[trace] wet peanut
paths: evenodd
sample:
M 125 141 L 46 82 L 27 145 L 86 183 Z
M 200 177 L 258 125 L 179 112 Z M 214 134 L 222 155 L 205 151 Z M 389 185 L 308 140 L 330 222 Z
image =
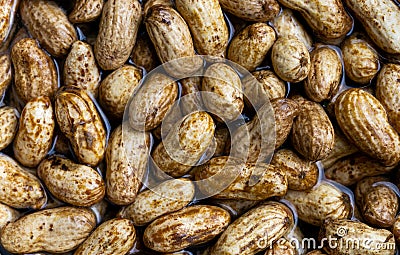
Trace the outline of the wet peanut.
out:
M 69 21 L 63 10 L 55 3 L 51 1 L 41 0 L 22 0 L 20 6 L 20 14 L 23 21 L 32 36 L 37 39 L 44 48 L 51 54 L 56 57 L 60 57 L 67 54 L 71 46 L 77 39 L 77 34 L 74 27 Z
M 30 38 L 26 38 L 21 40 L 12 47 L 11 56 L 14 68 L 14 82 L 15 90 L 19 98 L 25 103 L 39 96 L 47 96 L 51 98 L 53 97 L 58 87 L 58 79 L 55 65 L 52 59 L 40 48 L 35 40 Z M 27 3 L 31 1 L 23 1 Z
M 18 220 L 7 225 L 3 230 L 0 239 L 3 246 L 6 250 L 12 253 L 32 253 L 42 251 L 53 253 L 61 253 L 70 251 L 78 247 L 89 235 L 96 225 L 95 215 L 89 210 L 81 208 L 67 207 L 58 207 L 60 208 L 49 209 L 36 212 L 26 215 Z
M 55 114 L 61 130 L 71 143 L 74 152 L 79 161 L 79 162 L 95 166 L 103 159 L 106 146 L 106 132 L 98 112 L 92 100 L 85 91 L 77 87 L 69 86 L 64 86 L 57 92 L 55 103 Z
M 77 41 L 72 44 L 71 50 L 65 60 L 63 73 L 64 77 L 64 85 L 69 86 L 76 86 L 81 88 L 89 92 L 95 97 L 97 97 L 98 87 L 100 83 L 100 72 L 97 66 L 95 58 L 92 49 L 91 45 L 81 41 Z
M 17 113 L 16 109 L 8 106 L 0 108 L 0 150 L 2 150 L 8 146 L 10 144 L 11 144 L 17 131 L 18 120 Z
M 279 14 L 280 6 L 277 1 L 273 0 L 263 0 L 259 1 L 253 0 L 244 0 L 246 1 L 238 0 L 220 0 L 219 2 L 224 10 L 244 20 L 255 22 L 264 22 L 269 21 Z
M 104 0 L 78 0 L 76 1 L 75 2 L 74 7 L 70 14 L 68 16 L 69 20 L 73 23 L 83 23 L 92 21 L 98 18 L 101 14 L 104 2 Z

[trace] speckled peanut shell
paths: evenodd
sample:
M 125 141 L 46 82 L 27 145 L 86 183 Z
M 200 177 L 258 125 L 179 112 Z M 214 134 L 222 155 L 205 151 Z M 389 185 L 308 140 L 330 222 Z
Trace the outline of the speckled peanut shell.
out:
M 226 49 L 228 44 L 229 34 L 228 28 L 226 23 L 218 0 L 202 0 L 198 1 L 188 0 L 177 0 L 175 3 L 177 9 L 187 23 L 192 34 L 194 45 L 198 53 L 202 55 L 208 55 L 220 57 L 224 57 Z
M 196 181 L 204 180 L 208 179 L 207 182 L 198 183 L 199 190 L 206 194 L 213 195 L 214 198 L 229 199 L 264 200 L 274 196 L 282 196 L 286 193 L 288 184 L 284 171 L 277 167 L 263 163 L 256 164 L 250 163 L 245 164 L 235 161 L 231 161 L 228 156 L 222 156 L 220 157 L 213 158 L 206 163 L 195 168 L 194 172 Z M 221 188 L 220 186 L 227 180 L 233 180 L 225 186 L 221 191 L 215 194 L 215 191 Z M 250 180 L 259 178 L 258 182 L 252 185 L 248 184 Z M 210 179 L 209 178 L 217 174 L 221 175 L 216 179 Z
M 155 165 L 166 173 L 174 177 L 178 177 L 182 176 L 190 170 L 198 161 L 212 142 L 214 136 L 215 126 L 212 118 L 207 112 L 194 112 L 178 122 L 159 145 L 154 149 L 151 155 Z
M 139 0 L 110 0 L 105 3 L 102 12 L 98 33 L 94 47 L 94 51 L 97 62 L 102 69 L 107 70 L 114 70 L 122 66 L 128 59 L 136 41 L 137 32 L 142 19 L 142 9 Z
M 0 11 L 0 45 L 1 45 L 6 42 L 9 36 L 13 26 L 15 17 L 20 0 L 1 0 L 0 4 L 2 7 Z
M 185 208 L 181 210 L 164 216 L 154 221 L 145 229 L 143 239 L 145 245 L 150 249 L 161 252 L 172 252 L 181 250 L 190 246 L 201 244 L 211 240 L 224 231 L 230 222 L 230 216 L 228 212 L 221 208 L 215 206 L 203 205 L 196 205 Z
M 343 1 L 361 23 L 369 36 L 374 42 L 378 46 L 385 51 L 392 54 L 400 54 L 400 41 L 398 40 L 400 31 L 400 11 L 397 4 L 393 1 L 389 0 L 376 1 L 376 0 L 359 1 L 355 0 L 347 0 Z
M 356 154 L 347 156 L 340 159 L 333 164 L 329 167 L 325 168 L 325 174 L 327 178 L 335 181 L 343 185 L 348 186 L 355 184 L 359 181 L 365 177 L 373 176 L 390 173 L 396 166 L 386 166 L 382 164 L 378 161 L 364 154 Z
M 220 0 L 221 7 L 226 11 L 244 20 L 255 22 L 266 22 L 271 20 L 278 15 L 280 10 L 280 6 L 276 0 Z
M 104 3 L 104 0 L 77 0 L 79 1 L 75 1 L 74 7 L 70 14 L 68 15 L 68 19 L 73 23 L 84 23 L 96 20 L 101 14 Z
M 53 140 L 53 135 L 55 127 L 55 118 L 51 101 L 49 97 L 37 97 L 26 104 L 21 114 L 18 131 L 13 142 L 13 147 L 14 157 L 23 165 L 29 167 L 36 167 L 45 157 L 51 148 Z
M 189 204 L 194 197 L 195 189 L 194 184 L 188 179 L 183 178 L 181 179 L 174 179 L 166 181 L 149 190 L 146 190 L 138 194 L 134 202 L 121 210 L 120 215 L 125 218 L 132 220 L 135 226 L 142 226 L 148 224 L 159 217 L 180 210 Z
M 103 223 L 95 229 L 93 233 L 82 243 L 74 253 L 74 255 L 94 255 L 98 254 L 109 255 L 125 254 L 129 252 L 135 244 L 136 238 L 136 232 L 134 227 L 131 221 L 127 219 L 122 219 L 114 218 Z
M 106 170 L 107 192 L 107 198 L 113 203 L 119 205 L 128 205 L 135 201 L 138 192 L 141 186 L 143 178 L 147 168 L 150 142 L 150 135 L 146 132 L 139 132 L 132 129 L 127 125 L 123 127 L 119 125 L 111 135 L 106 152 Z
M 17 112 L 15 108 L 7 106 L 0 108 L 0 150 L 2 150 L 12 143 L 14 137 L 17 132 L 18 121 Z
M 281 79 L 289 82 L 296 83 L 304 80 L 308 75 L 310 67 L 310 55 L 304 43 L 295 37 L 291 36 L 292 37 L 281 37 L 277 39 L 272 47 L 271 55 L 271 59 L 273 67 L 275 72 Z
M 276 32 L 278 37 L 283 37 L 294 36 L 304 43 L 308 50 L 312 48 L 313 42 L 312 38 L 303 25 L 296 17 L 291 9 L 283 8 L 278 16 L 273 20 L 271 22 Z
M 200 57 L 196 57 L 192 37 L 188 25 L 179 13 L 171 7 L 167 5 L 156 5 L 149 9 L 144 22 L 148 34 L 154 46 L 161 63 L 165 63 L 174 60 L 177 60 L 164 66 L 165 69 L 171 76 L 184 78 L 194 73 L 202 67 L 203 62 Z M 175 59 L 186 58 L 182 60 Z
M 292 190 L 308 190 L 317 184 L 319 176 L 319 170 L 316 164 L 307 160 L 306 160 L 298 155 L 293 151 L 289 149 L 283 149 L 276 151 L 271 161 L 271 164 L 278 168 L 282 169 L 286 176 L 288 180 L 288 188 Z
M 331 183 L 327 182 L 324 182 L 308 191 L 297 191 L 289 190 L 284 198 L 293 204 L 297 211 L 299 219 L 313 225 L 319 226 L 323 224 L 324 220 L 329 219 L 349 219 L 352 215 L 352 207 L 349 196 Z
M 58 87 L 58 79 L 55 65 L 52 59 L 40 48 L 35 40 L 30 38 L 26 38 L 21 40 L 12 47 L 11 54 L 14 70 L 14 85 L 16 93 L 21 100 L 25 103 L 34 98 L 40 96 L 47 96 L 51 98 L 53 97 Z M 28 0 L 23 2 L 29 2 Z
M 136 43 L 132 51 L 131 56 L 132 61 L 138 66 L 145 68 L 146 71 L 149 72 L 151 71 L 159 65 L 159 60 L 151 41 L 146 32 L 142 34 L 138 35 Z
M 89 235 L 96 225 L 95 215 L 89 210 L 83 208 L 65 207 L 58 207 L 58 208 L 43 210 L 26 215 L 15 222 L 7 225 L 3 230 L 1 237 L 1 243 L 6 250 L 12 253 L 32 253 L 40 251 L 44 251 L 52 253 L 61 253 L 71 251 L 78 247 Z
M 352 29 L 353 21 L 352 19 L 346 11 L 341 1 L 333 0 L 313 0 L 309 1 L 295 0 L 279 0 L 280 3 L 286 7 L 299 12 L 317 36 L 323 40 L 334 43 L 342 38 Z
M 129 123 L 131 127 L 139 131 L 143 130 L 148 131 L 153 129 L 159 126 L 173 105 L 178 96 L 178 85 L 172 78 L 161 73 L 156 72 L 146 77 L 146 79 L 135 94 L 131 98 L 129 109 Z
M 79 162 L 93 166 L 96 166 L 103 159 L 106 147 L 106 131 L 99 114 L 92 100 L 85 91 L 77 87 L 71 86 L 64 86 L 57 92 L 55 103 L 55 113 L 60 129 L 70 142 L 73 150 Z
M 332 150 L 334 146 L 334 129 L 328 116 L 322 106 L 314 102 L 306 100 L 297 100 L 299 104 L 299 114 L 293 123 L 291 137 L 292 145 L 302 156 L 311 161 L 317 161 L 326 158 Z
M 247 106 L 257 109 L 261 108 L 268 100 L 273 100 L 279 98 L 284 98 L 286 94 L 286 86 L 285 82 L 280 79 L 273 71 L 269 70 L 261 70 L 250 73 L 252 74 L 245 77 L 243 81 L 243 90 L 246 97 L 245 100 Z M 247 97 L 252 98 L 248 101 Z
M 376 97 L 381 103 L 385 109 L 389 119 L 390 123 L 397 132 L 400 133 L 400 65 L 396 64 L 387 64 L 382 67 L 379 73 L 376 83 Z
M 389 230 L 373 228 L 364 223 L 346 219 L 336 219 L 338 220 L 327 221 L 320 230 L 319 239 L 325 238 L 339 234 L 342 235 L 339 239 L 334 241 L 330 247 L 328 245 L 324 246 L 324 250 L 329 254 L 352 254 L 375 255 L 390 255 L 395 254 L 395 241 L 392 233 Z M 353 240 L 359 240 L 357 245 L 351 245 L 347 247 L 347 245 L 339 245 L 339 243 L 350 243 L 355 241 Z M 371 247 L 387 247 L 384 249 L 371 249 Z
M 0 56 L 0 96 L 2 96 L 3 95 L 10 84 L 12 80 L 13 76 L 12 75 L 11 63 L 11 59 L 9 55 L 5 54 L 5 55 Z
M 345 39 L 341 46 L 342 53 L 345 70 L 347 77 L 351 80 L 359 84 L 367 84 L 371 82 L 378 72 L 380 67 L 379 56 L 376 50 L 372 46 L 372 45 L 365 40 L 364 36 L 358 34 L 354 34 L 349 37 Z
M 325 46 L 321 46 L 316 48 L 310 53 L 311 63 L 310 70 L 308 75 L 304 82 L 304 90 L 308 98 L 315 102 L 320 102 L 324 100 L 329 100 L 337 94 L 342 78 L 342 70 L 343 66 L 338 52 L 332 48 Z
M 209 111 L 225 121 L 229 121 L 234 120 L 239 117 L 244 107 L 242 85 L 240 78 L 233 68 L 223 63 L 215 63 L 208 67 L 204 74 L 201 91 L 209 92 L 202 95 L 203 102 Z
M 45 204 L 47 199 L 45 191 L 38 178 L 18 165 L 18 163 L 8 156 L 0 154 L 0 193 L 0 202 L 17 209 L 29 208 L 36 209 L 42 208 Z
M 51 54 L 56 57 L 60 57 L 67 54 L 73 42 L 77 40 L 77 34 L 73 25 L 69 21 L 65 13 L 55 2 L 44 0 L 28 0 L 30 1 L 22 0 L 20 6 L 20 14 L 23 22 L 28 29 L 31 35 L 38 40 L 43 47 Z
M 400 138 L 397 132 L 390 124 L 388 120 L 387 114 L 382 104 L 372 95 L 360 89 L 350 89 L 343 92 L 337 99 L 335 105 L 335 112 L 337 121 L 342 131 L 351 142 L 362 151 L 372 157 L 378 160 L 386 166 L 396 165 L 400 160 Z
M 76 86 L 81 88 L 89 92 L 95 97 L 97 97 L 99 84 L 101 79 L 100 75 L 100 71 L 96 63 L 92 48 L 89 44 L 81 41 L 77 41 L 72 44 L 71 50 L 69 53 L 65 61 L 63 71 L 64 85 L 69 86 Z
M 1 203 L 0 204 L 0 230 L 9 223 L 12 222 L 13 222 L 19 218 L 20 216 L 20 212 L 8 206 Z
M 290 231 L 294 224 L 292 212 L 283 204 L 276 202 L 267 202 L 252 209 L 237 219 L 231 224 L 229 226 L 218 239 L 218 240 L 211 248 L 209 254 L 218 255 L 223 255 L 227 254 L 234 255 L 245 255 L 255 254 L 263 250 L 269 246 Z
M 230 43 L 228 50 L 227 58 L 232 61 L 242 66 L 248 70 L 253 71 L 262 63 L 268 52 L 274 43 L 276 39 L 276 35 L 274 29 L 270 26 L 264 23 L 255 23 L 243 29 L 240 33 L 233 37 L 232 41 Z
M 100 174 L 92 168 L 81 164 L 77 164 L 70 160 L 59 156 L 53 156 L 50 158 L 42 161 L 37 170 L 38 176 L 49 190 L 57 199 L 75 206 L 90 206 L 100 201 L 105 196 L 105 184 Z
M 134 91 L 138 86 L 142 77 L 142 71 L 138 68 L 128 65 L 124 65 L 126 66 L 121 67 L 113 72 L 104 79 L 102 81 L 99 88 L 99 100 L 100 104 L 109 117 L 117 119 L 122 119 L 125 108 L 131 96 Z

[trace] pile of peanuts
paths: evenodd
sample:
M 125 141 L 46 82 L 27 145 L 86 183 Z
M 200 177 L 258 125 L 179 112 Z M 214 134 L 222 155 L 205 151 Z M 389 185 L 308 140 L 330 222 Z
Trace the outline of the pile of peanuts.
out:
M 400 4 L 393 0 L 149 0 L 83 0 L 67 1 L 32 0 L 0 0 L 0 254 L 48 255 L 53 254 L 97 255 L 154 254 L 213 255 L 366 255 L 395 255 L 400 237 L 399 194 L 400 176 Z

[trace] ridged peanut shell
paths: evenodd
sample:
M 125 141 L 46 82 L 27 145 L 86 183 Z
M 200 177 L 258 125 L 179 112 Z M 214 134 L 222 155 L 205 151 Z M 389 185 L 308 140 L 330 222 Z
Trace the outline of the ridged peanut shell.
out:
M 341 94 L 337 99 L 335 105 L 335 112 L 337 121 L 342 131 L 350 141 L 362 151 L 373 158 L 377 159 L 386 166 L 396 165 L 400 160 L 400 139 L 398 134 L 395 129 L 391 126 L 388 120 L 387 114 L 383 106 L 375 97 L 361 89 L 349 89 Z
M 11 144 L 18 129 L 17 130 L 18 123 L 17 110 L 12 107 L 7 106 L 0 108 L 0 150 L 2 150 L 8 146 L 10 144 Z
M 101 15 L 104 3 L 104 0 L 78 0 L 76 1 L 75 2 L 74 7 L 70 14 L 68 16 L 69 20 L 73 23 L 84 23 L 96 20 L 96 19 Z
M 69 21 L 63 10 L 53 1 L 41 0 L 22 0 L 20 6 L 20 14 L 23 22 L 28 29 L 31 35 L 38 40 L 43 47 L 51 54 L 56 57 L 60 57 L 67 54 L 73 42 L 78 40 L 76 31 L 73 25 Z
M 226 11 L 244 20 L 255 22 L 266 22 L 271 20 L 278 15 L 280 10 L 280 6 L 276 0 L 260 0 L 262 1 L 254 0 L 220 0 L 221 7 Z

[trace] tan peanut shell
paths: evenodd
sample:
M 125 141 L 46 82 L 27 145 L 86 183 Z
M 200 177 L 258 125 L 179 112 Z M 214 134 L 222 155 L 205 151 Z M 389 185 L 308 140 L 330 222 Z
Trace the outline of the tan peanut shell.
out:
M 333 164 L 329 167 L 325 168 L 325 174 L 327 178 L 335 181 L 343 185 L 348 186 L 352 185 L 356 183 L 365 177 L 374 176 L 391 172 L 396 166 L 385 166 L 375 159 L 363 154 L 354 154 L 340 159 Z
M 266 22 L 271 20 L 278 15 L 280 10 L 280 6 L 276 0 L 260 0 L 262 1 L 254 0 L 220 0 L 221 7 L 226 11 L 244 20 L 255 22 Z
M 276 35 L 274 29 L 270 26 L 264 23 L 255 23 L 245 28 L 238 34 L 231 41 L 228 49 L 227 58 L 232 61 L 242 66 L 250 71 L 253 71 L 261 64 L 274 43 L 276 39 Z
M 209 93 L 202 94 L 204 104 L 209 111 L 225 121 L 229 121 L 234 120 L 239 117 L 244 107 L 242 85 L 240 78 L 233 68 L 223 63 L 215 63 L 208 67 L 204 74 L 201 90 Z
M 5 55 L 0 56 L 0 96 L 4 95 L 4 94 L 6 90 L 10 84 L 12 80 L 13 76 L 12 75 L 11 63 L 11 59 L 9 55 L 5 54 Z
M 148 34 L 154 46 L 158 56 L 162 63 L 164 63 L 181 58 L 186 58 L 184 59 L 171 62 L 164 66 L 165 70 L 171 75 L 175 77 L 186 77 L 191 74 L 192 74 L 202 67 L 202 60 L 198 57 L 195 56 L 195 54 L 193 42 L 188 25 L 179 13 L 171 7 L 167 5 L 155 5 L 149 9 L 144 22 Z
M 304 43 L 308 50 L 312 48 L 313 42 L 312 38 L 303 25 L 296 17 L 293 12 L 293 11 L 287 8 L 282 8 L 280 14 L 273 20 L 271 22 L 276 32 L 278 37 L 283 37 L 294 36 Z
M 207 242 L 211 240 L 224 231 L 230 222 L 230 216 L 228 212 L 221 208 L 215 206 L 201 205 L 196 205 L 185 208 L 181 210 L 164 216 L 154 221 L 145 229 L 143 237 L 144 244 L 150 249 L 161 252 L 172 252 L 181 250 L 190 246 Z
M 89 44 L 81 41 L 77 41 L 72 44 L 71 50 L 65 60 L 63 73 L 64 81 L 64 85 L 69 86 L 76 86 L 81 88 L 91 93 L 95 97 L 97 97 L 99 84 L 101 79 L 100 75 L 100 71 L 96 63 L 92 48 Z
M 265 249 L 287 233 L 293 226 L 293 215 L 289 208 L 282 204 L 277 202 L 266 202 L 265 204 L 255 207 L 237 219 L 231 224 L 228 227 L 218 239 L 218 240 L 211 248 L 209 254 L 218 255 L 230 254 L 233 255 L 246 255 L 255 254 Z
M 400 242 L 400 217 L 398 216 L 397 216 L 394 225 L 393 223 L 392 232 L 395 238 L 397 244 L 398 243 Z
M 75 2 L 74 7 L 70 14 L 68 16 L 69 20 L 73 23 L 84 23 L 89 22 L 95 20 L 101 15 L 104 3 L 104 0 L 78 0 L 76 1 Z
M 77 41 L 77 34 L 75 29 L 68 19 L 63 10 L 53 1 L 41 0 L 28 0 L 30 1 L 22 0 L 20 6 L 20 14 L 23 22 L 28 29 L 31 35 L 39 41 L 41 45 L 51 54 L 56 57 L 60 57 L 67 54 L 73 42 Z
M 205 112 L 194 112 L 176 124 L 165 138 L 152 152 L 152 158 L 155 164 L 164 172 L 174 177 L 180 177 L 189 171 L 198 161 L 210 145 L 214 136 L 215 127 L 214 122 L 210 115 Z
M 38 178 L 21 167 L 18 163 L 8 156 L 0 153 L 0 176 L 3 176 L 0 180 L 0 202 L 17 209 L 29 208 L 36 209 L 42 208 L 45 204 L 47 199 L 45 191 Z
M 105 3 L 102 12 L 98 33 L 94 47 L 94 51 L 97 62 L 102 69 L 107 70 L 114 70 L 122 66 L 128 59 L 136 41 L 137 32 L 142 19 L 142 9 L 139 0 L 110 0 Z
M 360 84 L 368 84 L 375 77 L 379 70 L 380 66 L 379 57 L 377 51 L 373 48 L 371 44 L 367 42 L 363 36 L 359 34 L 354 34 L 349 37 L 345 39 L 341 46 L 342 53 L 345 70 L 347 76 L 353 81 Z
M 326 222 L 321 229 L 319 235 L 319 239 L 331 237 L 339 234 L 343 236 L 333 241 L 331 246 L 325 245 L 324 250 L 329 254 L 335 254 L 339 255 L 350 254 L 381 255 L 390 255 L 395 254 L 395 241 L 393 235 L 390 231 L 383 229 L 379 229 L 373 228 L 364 223 L 345 219 L 338 219 L 336 220 Z M 340 243 L 344 244 L 352 242 L 357 242 L 357 245 L 340 245 Z M 374 247 L 386 247 L 381 249 Z
M 182 114 L 189 114 L 193 112 L 198 110 L 203 109 L 203 103 L 202 98 L 200 92 L 202 81 L 202 77 L 196 76 L 192 77 L 190 77 L 183 79 L 180 80 L 181 90 L 182 95 L 181 96 L 180 106 Z
M 149 72 L 151 71 L 159 65 L 159 60 L 151 41 L 146 32 L 142 34 L 138 35 L 136 43 L 132 51 L 131 56 L 132 61 L 138 66 L 144 67 L 146 71 Z
M 289 0 L 279 0 L 280 3 L 286 7 L 299 12 L 300 13 L 317 36 L 326 41 L 333 42 L 344 37 L 352 28 L 353 22 L 351 18 L 345 9 L 341 1 L 331 0 L 313 0 L 309 1 Z
M 9 223 L 12 222 L 13 222 L 19 218 L 20 216 L 20 212 L 8 206 L 1 203 L 0 204 L 0 230 Z
M 55 65 L 52 59 L 40 48 L 35 40 L 30 38 L 26 38 L 21 40 L 12 47 L 11 54 L 14 70 L 14 82 L 15 90 L 19 98 L 25 103 L 34 98 L 40 96 L 47 96 L 51 98 L 53 97 L 58 87 L 58 79 Z
M 203 165 L 196 167 L 195 172 L 195 180 L 198 181 L 208 179 L 208 181 L 204 183 L 198 183 L 197 186 L 203 193 L 213 195 L 214 198 L 229 199 L 263 200 L 275 196 L 281 196 L 285 195 L 288 187 L 287 179 L 282 169 L 263 163 L 256 164 L 250 163 L 244 163 L 233 160 L 229 160 L 229 157 L 225 156 L 218 157 L 213 158 Z M 250 180 L 258 178 L 258 182 L 252 185 L 248 184 Z M 209 178 L 217 174 L 219 174 L 218 178 Z M 221 185 L 225 185 L 221 189 Z M 231 182 L 226 183 L 227 180 Z
M 389 121 L 395 130 L 400 134 L 400 103 L 399 99 L 400 87 L 399 88 L 400 81 L 400 65 L 396 64 L 390 64 L 390 63 L 383 66 L 379 73 L 376 83 L 376 96 L 385 109 L 389 119 Z
M 310 68 L 310 55 L 304 43 L 297 38 L 293 36 L 289 37 L 281 37 L 276 40 L 272 47 L 271 55 L 271 59 L 273 67 L 275 72 L 282 80 L 290 82 L 295 83 L 302 81 L 308 76 Z
M 224 57 L 228 42 L 229 36 L 229 32 L 218 0 L 202 0 L 198 1 L 186 0 L 177 0 L 175 3 L 177 9 L 187 23 L 192 34 L 194 46 L 199 54 L 204 55 L 208 55 L 220 57 Z
M 257 109 L 261 108 L 268 100 L 273 100 L 279 98 L 284 98 L 286 94 L 286 85 L 273 71 L 269 70 L 259 70 L 261 71 L 256 71 L 245 77 L 243 81 L 243 91 L 245 96 L 246 96 L 245 100 L 247 107 L 253 107 Z M 251 97 L 251 100 L 248 100 L 247 97 Z
M 284 198 L 293 204 L 296 208 L 299 219 L 313 225 L 320 226 L 327 219 L 346 219 L 352 217 L 352 207 L 349 196 L 334 185 L 328 182 L 324 182 L 308 191 L 297 191 L 289 190 Z
M 324 100 L 329 100 L 336 95 L 339 89 L 342 77 L 342 70 L 343 66 L 339 55 L 334 49 L 327 46 L 321 46 L 316 48 L 312 51 L 310 55 L 311 61 L 310 71 L 307 77 L 304 82 L 304 89 L 306 94 L 311 100 L 316 102 L 320 102 Z
M 104 79 L 102 81 L 99 88 L 99 100 L 100 104 L 104 110 L 110 117 L 118 119 L 122 118 L 126 106 L 133 92 L 138 86 L 142 77 L 142 73 L 140 69 L 130 65 L 126 65 L 119 68 L 113 72 Z
M 385 228 L 393 226 L 399 206 L 398 198 L 395 192 L 388 186 L 382 184 L 371 188 L 364 196 L 362 208 L 362 214 L 365 221 L 371 225 L 376 227 Z
M 148 190 L 139 193 L 134 202 L 121 210 L 120 215 L 125 218 L 132 220 L 135 226 L 142 226 L 151 222 L 161 216 L 180 210 L 189 204 L 193 198 L 195 193 L 195 188 L 193 183 L 188 179 L 181 178 L 183 179 L 174 179 L 166 181 Z
M 61 253 L 70 251 L 78 247 L 89 235 L 96 225 L 95 215 L 89 210 L 83 208 L 65 207 L 58 207 L 58 208 L 43 210 L 26 215 L 15 222 L 7 225 L 3 230 L 1 237 L 1 243 L 6 250 L 12 253 L 32 253 L 42 251 L 53 253 Z
M 360 21 L 368 35 L 373 40 L 376 45 L 388 53 L 395 54 L 400 54 L 400 42 L 397 38 L 399 37 L 400 11 L 397 4 L 390 0 L 375 1 L 375 0 L 360 1 L 352 0 L 343 1 L 352 12 L 356 18 Z
M 298 105 L 294 100 L 284 98 L 272 100 L 271 104 L 267 104 L 259 110 L 253 120 L 252 120 L 245 125 L 243 125 L 236 129 L 232 135 L 231 146 L 231 155 L 240 155 L 240 157 L 247 155 L 247 161 L 250 162 L 264 161 L 270 157 L 270 153 L 275 149 L 280 147 L 286 140 L 289 135 L 292 128 L 293 120 L 298 114 Z M 274 126 L 270 124 L 273 122 Z
M 332 150 L 334 146 L 334 129 L 328 116 L 322 106 L 314 102 L 306 100 L 297 100 L 299 104 L 299 114 L 293 123 L 291 138 L 292 143 L 297 152 L 298 152 L 307 159 L 311 161 L 317 161 L 326 158 Z
M 125 254 L 129 252 L 135 244 L 136 238 L 136 232 L 134 227 L 131 221 L 126 219 L 119 219 L 115 218 L 110 220 L 103 223 L 98 227 L 91 234 L 78 248 L 74 253 L 74 255 L 90 255 L 101 254 L 106 255 Z
M 308 161 L 297 155 L 294 151 L 287 149 L 282 149 L 275 152 L 273 157 L 271 161 L 271 164 L 278 168 L 282 170 L 287 177 L 288 181 L 288 188 L 292 190 L 308 190 L 316 185 L 319 177 L 319 170 L 317 165 L 313 162 Z
M 105 184 L 100 174 L 92 168 L 84 165 L 74 163 L 74 162 L 68 159 L 57 156 L 54 156 L 50 158 L 42 161 L 37 170 L 38 176 L 53 195 L 58 199 L 72 205 L 79 206 L 90 206 L 100 201 L 105 196 Z
M 143 9 L 144 16 L 146 17 L 149 12 L 151 8 L 157 5 L 161 5 L 169 7 L 174 7 L 174 2 L 173 4 L 172 0 L 149 0 L 145 1 Z
M 0 45 L 3 45 L 7 40 L 11 32 L 12 28 L 14 24 L 15 17 L 20 0 L 1 0 L 0 4 L 2 7 L 0 11 Z
M 214 204 L 230 212 L 231 216 L 234 217 L 239 216 L 245 213 L 257 205 L 260 204 L 260 201 L 251 200 L 237 199 L 217 199 L 213 198 L 209 203 Z
M 277 241 L 279 242 L 274 243 L 271 248 L 267 249 L 267 250 L 264 255 L 295 255 L 298 253 L 295 246 L 292 243 L 285 239 L 281 239 Z
M 14 137 L 17 132 L 18 121 L 17 112 L 15 108 L 7 106 L 0 108 L 0 150 L 2 150 L 12 143 Z
M 51 101 L 49 97 L 37 97 L 37 98 L 30 100 L 25 106 L 21 114 L 18 131 L 13 142 L 13 147 L 14 157 L 23 165 L 29 167 L 36 167 L 45 157 L 51 148 L 53 140 L 53 135 L 55 127 L 55 118 Z
M 385 176 L 380 175 L 378 176 L 368 177 L 361 179 L 363 180 L 358 181 L 354 190 L 355 201 L 360 208 L 361 208 L 364 203 L 364 199 L 366 194 L 370 191 L 371 191 L 375 183 L 380 182 L 387 182 L 391 181 Z
M 337 121 L 341 129 L 348 139 L 356 145 L 359 149 L 373 158 L 377 159 L 385 165 L 388 166 L 396 165 L 400 160 L 400 137 L 393 127 L 389 123 L 386 111 L 380 102 L 372 95 L 360 89 L 349 89 L 341 94 L 337 99 L 335 105 L 335 112 Z
M 85 91 L 77 87 L 71 86 L 63 86 L 57 93 L 55 103 L 55 113 L 60 129 L 70 142 L 73 150 L 79 162 L 95 166 L 103 159 L 106 146 L 106 131 L 99 114 L 92 100 Z
M 136 196 L 141 186 L 144 175 L 146 171 L 148 160 L 150 141 L 150 137 L 149 133 L 139 132 L 132 129 L 127 125 L 123 127 L 119 125 L 113 132 L 108 142 L 106 153 L 106 164 L 107 196 L 108 199 L 115 204 L 120 205 L 125 205 L 130 204 L 135 201 Z
M 170 110 L 178 96 L 178 85 L 174 80 L 162 73 L 156 72 L 147 77 L 141 86 L 132 97 L 129 107 L 129 123 L 131 127 L 139 131 L 143 130 L 148 131 L 153 129 L 160 125 L 169 110 Z
M 336 162 L 345 157 L 355 153 L 359 151 L 358 150 L 344 135 L 337 126 L 336 128 L 335 126 L 334 139 L 334 146 L 328 157 L 327 157 L 321 161 L 322 164 L 325 169 L 326 170 L 333 166 Z

